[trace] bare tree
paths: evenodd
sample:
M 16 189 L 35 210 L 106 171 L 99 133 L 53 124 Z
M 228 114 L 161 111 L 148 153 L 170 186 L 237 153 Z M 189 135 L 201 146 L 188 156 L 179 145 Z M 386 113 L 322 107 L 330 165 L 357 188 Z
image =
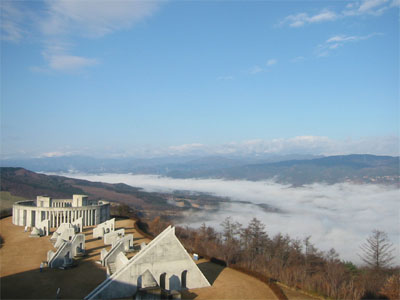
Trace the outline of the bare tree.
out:
M 390 241 L 386 233 L 382 231 L 374 229 L 367 239 L 365 243 L 360 246 L 362 253 L 360 257 L 367 265 L 377 270 L 382 269 L 389 267 L 391 263 L 394 259 L 393 252 L 394 250 L 393 245 Z

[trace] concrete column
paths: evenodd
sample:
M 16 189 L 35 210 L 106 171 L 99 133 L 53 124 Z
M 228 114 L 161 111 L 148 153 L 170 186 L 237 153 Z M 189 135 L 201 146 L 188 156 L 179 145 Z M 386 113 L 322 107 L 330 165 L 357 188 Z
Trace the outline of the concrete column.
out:
M 35 221 L 35 225 L 42 221 L 45 219 L 45 213 L 47 212 L 44 212 L 44 215 L 43 220 L 42 219 L 42 215 L 43 211 L 42 210 L 38 210 L 37 208 L 35 215 L 36 220 Z
M 31 211 L 29 210 L 25 210 L 27 211 L 26 218 L 26 224 L 27 226 L 31 226 L 31 221 L 32 223 L 31 216 Z
M 98 217 L 98 210 L 96 207 L 95 212 L 95 224 L 93 225 L 95 225 L 99 224 Z

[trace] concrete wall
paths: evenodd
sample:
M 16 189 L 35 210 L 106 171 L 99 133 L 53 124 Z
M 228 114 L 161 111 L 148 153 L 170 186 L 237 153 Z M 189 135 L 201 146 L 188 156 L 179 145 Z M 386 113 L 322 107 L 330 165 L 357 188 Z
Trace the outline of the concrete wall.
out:
M 104 237 L 104 244 L 107 245 L 111 245 L 119 239 L 122 238 L 125 234 L 125 229 L 121 229 L 105 234 Z
M 39 196 L 38 207 L 35 201 L 32 200 L 16 202 L 13 206 L 13 214 L 12 221 L 14 225 L 34 227 L 40 222 L 46 219 L 50 220 L 52 228 L 57 228 L 63 223 L 71 223 L 82 217 L 82 226 L 92 226 L 104 222 L 110 218 L 110 204 L 106 201 L 98 201 L 91 205 L 76 207 L 72 207 L 72 199 L 53 199 L 46 197 Z M 48 198 L 49 204 L 49 208 L 45 200 Z M 43 207 L 39 206 L 43 203 Z
M 96 238 L 101 238 L 106 234 L 111 232 L 114 231 L 115 227 L 115 218 L 108 220 L 96 226 L 93 230 L 93 237 Z
M 139 277 L 148 270 L 151 272 L 160 287 L 170 290 L 179 290 L 182 288 L 198 288 L 210 286 L 207 280 L 176 237 L 174 228 L 169 227 L 152 241 L 126 264 L 113 274 L 88 295 L 85 299 L 109 299 L 126 297 L 130 297 L 137 291 L 137 284 Z M 183 282 L 186 286 L 182 287 Z
M 72 261 L 72 258 L 76 256 L 85 251 L 85 234 L 78 234 L 74 235 L 71 241 L 63 241 L 59 236 L 59 241 L 62 241 L 59 247 L 56 252 L 49 250 L 47 254 L 47 260 L 49 267 L 53 268 L 57 268 L 63 266 L 66 261 Z
M 51 197 L 43 196 L 37 196 L 37 198 L 36 202 L 38 207 L 51 207 L 52 202 L 52 198 Z
M 78 232 L 82 232 L 83 230 L 83 220 L 81 216 L 80 218 L 79 218 L 75 220 L 71 223 L 74 228 L 76 233 Z
M 117 239 L 114 243 L 122 243 L 124 247 L 124 252 L 126 252 L 132 249 L 133 249 L 133 234 L 129 234 Z
M 119 252 L 116 257 L 114 262 L 116 267 L 116 271 L 117 271 L 123 268 L 129 261 L 127 257 L 122 253 L 124 252 Z
M 49 250 L 47 257 L 48 257 L 48 266 L 51 268 L 57 268 L 63 266 L 66 260 L 72 260 L 72 244 L 69 242 L 64 242 L 56 252 Z
M 46 219 L 38 223 L 35 227 L 40 231 L 40 235 L 42 236 L 44 235 L 48 236 L 50 233 L 50 220 Z
M 105 256 L 102 260 L 102 264 L 103 266 L 107 266 L 108 263 L 112 263 L 116 261 L 115 260 L 118 254 L 124 251 L 124 247 L 123 243 L 116 243 Z
M 85 249 L 85 235 L 83 234 L 78 234 L 74 236 L 71 242 L 72 253 L 73 257 L 74 257 L 80 254 L 84 253 Z

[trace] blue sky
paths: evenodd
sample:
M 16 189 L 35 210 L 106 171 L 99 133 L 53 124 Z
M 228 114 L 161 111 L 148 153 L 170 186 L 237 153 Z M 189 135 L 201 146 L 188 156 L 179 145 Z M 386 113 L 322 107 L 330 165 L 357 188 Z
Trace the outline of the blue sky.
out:
M 399 103 L 399 0 L 333 1 L 121 1 L 60 1 L 1 1 L 1 149 L 3 157 L 30 157 L 80 154 L 100 156 L 146 156 L 195 153 L 280 153 L 303 152 L 322 154 L 357 153 L 398 154 Z

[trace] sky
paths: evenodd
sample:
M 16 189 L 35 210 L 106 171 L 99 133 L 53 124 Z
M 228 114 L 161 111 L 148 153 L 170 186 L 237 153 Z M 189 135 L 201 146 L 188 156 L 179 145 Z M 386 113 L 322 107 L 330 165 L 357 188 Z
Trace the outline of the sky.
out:
M 348 183 L 341 183 L 330 185 L 316 183 L 295 188 L 271 181 L 262 181 L 252 182 L 244 180 L 199 179 L 177 179 L 152 175 L 112 174 L 105 174 L 95 175 L 66 173 L 61 175 L 94 181 L 113 183 L 124 183 L 137 187 L 141 187 L 150 192 L 172 192 L 176 190 L 181 190 L 207 193 L 217 196 L 230 198 L 232 202 L 221 205 L 218 211 L 201 210 L 187 211 L 181 224 L 199 228 L 203 222 L 220 230 L 220 223 L 229 216 L 246 227 L 254 216 L 265 224 L 268 235 L 271 237 L 278 233 L 287 234 L 292 238 L 303 239 L 311 234 L 311 241 L 319 250 L 328 251 L 333 247 L 340 255 L 341 260 L 349 260 L 358 264 L 363 263 L 357 254 L 361 254 L 360 247 L 375 228 L 387 233 L 394 246 L 395 264 L 400 265 L 400 238 L 398 188 L 394 186 L 366 184 L 360 185 Z M 266 204 L 274 208 L 278 208 L 280 212 L 267 212 L 261 209 L 257 204 Z M 233 202 L 247 200 L 248 204 Z
M 11 1 L 1 1 L 1 154 L 3 158 L 53 156 L 80 154 L 96 156 L 149 156 L 194 153 L 230 153 L 244 151 L 255 153 L 305 152 L 317 154 L 367 153 L 385 155 L 399 155 L 399 0 L 325 1 L 87 1 L 80 0 Z

